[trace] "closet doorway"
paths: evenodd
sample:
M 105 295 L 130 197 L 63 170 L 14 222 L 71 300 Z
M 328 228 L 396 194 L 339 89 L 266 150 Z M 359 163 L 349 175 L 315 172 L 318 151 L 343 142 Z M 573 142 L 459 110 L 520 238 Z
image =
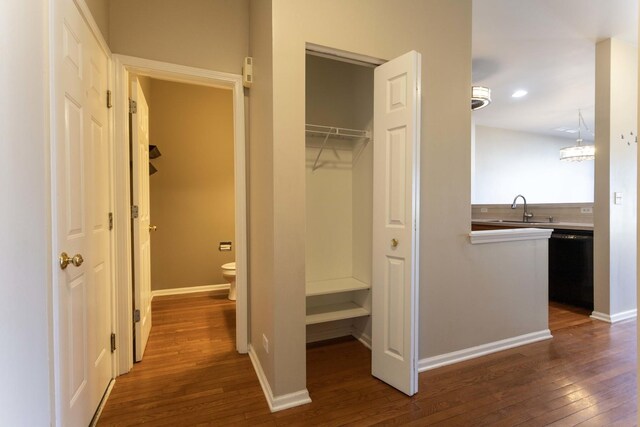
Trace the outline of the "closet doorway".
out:
M 129 131 L 133 130 L 134 122 L 129 123 L 131 107 L 129 103 L 130 76 L 137 75 L 172 83 L 205 86 L 226 90 L 232 94 L 233 110 L 233 173 L 235 200 L 231 202 L 235 212 L 235 233 L 233 241 L 236 265 L 236 350 L 241 353 L 247 353 L 247 318 L 246 219 L 245 139 L 244 134 L 244 94 L 241 76 L 181 66 L 119 55 L 115 55 L 117 91 L 115 96 L 117 148 L 114 162 L 117 173 L 115 197 L 118 208 L 115 215 L 118 288 L 118 305 L 117 309 L 118 323 L 118 374 L 127 373 L 133 365 L 133 340 L 144 342 L 145 329 L 142 327 L 132 331 L 129 325 L 139 323 L 135 310 L 140 310 L 140 321 L 144 314 L 150 318 L 150 290 L 140 278 L 149 277 L 149 263 L 139 262 L 131 263 L 132 254 L 139 250 L 139 242 L 127 235 L 131 225 L 129 221 L 136 221 L 130 209 L 141 201 L 130 199 L 129 178 L 135 187 L 143 174 L 135 174 L 146 167 L 148 172 L 148 150 L 138 149 L 139 155 L 129 151 Z M 211 253 L 219 251 L 218 242 L 211 242 Z M 136 164 L 129 172 L 129 160 L 135 160 Z M 142 231 L 148 233 L 150 227 L 142 225 Z M 189 269 L 188 264 L 178 267 Z M 211 255 L 211 264 L 215 261 Z M 134 357 L 139 361 L 139 354 Z M 145 191 L 137 191 L 143 195 Z M 141 212 L 139 207 L 138 218 Z
M 308 45 L 306 59 L 306 136 L 305 140 L 306 202 L 306 266 L 307 344 L 345 336 L 353 336 L 372 351 L 372 374 L 408 395 L 417 393 L 418 239 L 420 100 L 420 54 L 412 52 L 385 63 L 317 46 Z

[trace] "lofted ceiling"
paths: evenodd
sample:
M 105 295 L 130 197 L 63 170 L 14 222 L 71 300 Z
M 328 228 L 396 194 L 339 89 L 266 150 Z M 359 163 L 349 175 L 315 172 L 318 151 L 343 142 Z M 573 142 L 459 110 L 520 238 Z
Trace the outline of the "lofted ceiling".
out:
M 578 126 L 578 109 L 581 109 L 588 128 L 594 130 L 595 98 L 595 43 L 613 37 L 638 46 L 638 0 L 473 0 L 473 84 L 492 88 L 492 104 L 473 113 L 476 124 L 575 139 Z M 523 98 L 512 98 L 512 94 L 521 88 L 529 92 Z M 593 136 L 583 131 L 582 136 L 586 141 L 593 140 Z

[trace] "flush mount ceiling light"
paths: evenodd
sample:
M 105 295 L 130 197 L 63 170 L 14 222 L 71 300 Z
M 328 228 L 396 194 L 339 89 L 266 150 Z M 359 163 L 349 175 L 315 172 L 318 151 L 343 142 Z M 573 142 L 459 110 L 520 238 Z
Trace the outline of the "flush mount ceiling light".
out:
M 528 91 L 521 89 L 516 91 L 512 94 L 513 99 L 514 98 L 520 98 L 526 96 L 528 93 Z
M 485 87 L 479 86 L 472 86 L 471 107 L 472 110 L 477 110 L 483 108 L 491 103 L 491 89 Z
M 578 136 L 575 146 L 565 147 L 560 150 L 560 160 L 563 161 L 577 162 L 589 160 L 593 160 L 595 157 L 595 145 L 582 145 L 583 140 L 581 137 L 581 130 L 582 126 L 591 133 L 584 120 L 579 109 L 578 132 Z

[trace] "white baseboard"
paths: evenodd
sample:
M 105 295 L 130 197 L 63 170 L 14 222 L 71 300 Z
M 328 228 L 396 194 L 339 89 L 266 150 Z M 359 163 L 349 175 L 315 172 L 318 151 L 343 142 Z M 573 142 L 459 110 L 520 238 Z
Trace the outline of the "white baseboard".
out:
M 307 326 L 306 335 L 306 342 L 310 343 L 328 340 L 348 336 L 352 336 L 359 341 L 370 350 L 371 348 L 371 337 L 363 332 L 355 328 L 350 323 L 335 325 L 336 322 L 327 322 L 329 323 L 324 323 Z
M 152 299 L 157 296 L 162 296 L 177 295 L 213 291 L 220 291 L 229 290 L 230 285 L 227 283 L 225 284 L 218 284 L 197 286 L 178 288 L 155 290 L 152 291 L 151 294 Z
M 359 331 L 354 328 L 353 327 L 351 335 L 359 341 L 366 347 L 370 350 L 371 350 L 371 337 L 363 332 Z
M 89 427 L 95 427 L 97 424 L 105 406 L 115 384 L 116 379 L 114 377 L 110 382 L 107 388 L 93 417 L 90 423 Z
M 550 329 L 540 331 L 518 336 L 473 347 L 437 356 L 421 359 L 418 364 L 419 373 L 429 370 L 475 358 L 489 354 L 532 343 L 552 338 Z
M 630 310 L 614 314 L 611 315 L 599 312 L 593 311 L 590 317 L 594 319 L 610 323 L 615 323 L 626 320 L 633 319 L 637 318 L 637 309 L 632 309 L 634 310 Z
M 253 346 L 249 343 L 248 350 L 249 356 L 261 386 L 271 412 L 275 412 L 297 406 L 312 402 L 309 396 L 308 390 L 306 389 L 280 396 L 274 397 L 269 384 Z

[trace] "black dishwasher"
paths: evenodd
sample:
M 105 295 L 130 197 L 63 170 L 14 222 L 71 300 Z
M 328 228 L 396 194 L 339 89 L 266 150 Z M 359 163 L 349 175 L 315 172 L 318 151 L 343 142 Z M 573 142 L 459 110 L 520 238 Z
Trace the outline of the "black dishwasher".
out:
M 553 232 L 549 241 L 549 296 L 550 300 L 593 310 L 593 232 L 580 230 L 559 230 Z

